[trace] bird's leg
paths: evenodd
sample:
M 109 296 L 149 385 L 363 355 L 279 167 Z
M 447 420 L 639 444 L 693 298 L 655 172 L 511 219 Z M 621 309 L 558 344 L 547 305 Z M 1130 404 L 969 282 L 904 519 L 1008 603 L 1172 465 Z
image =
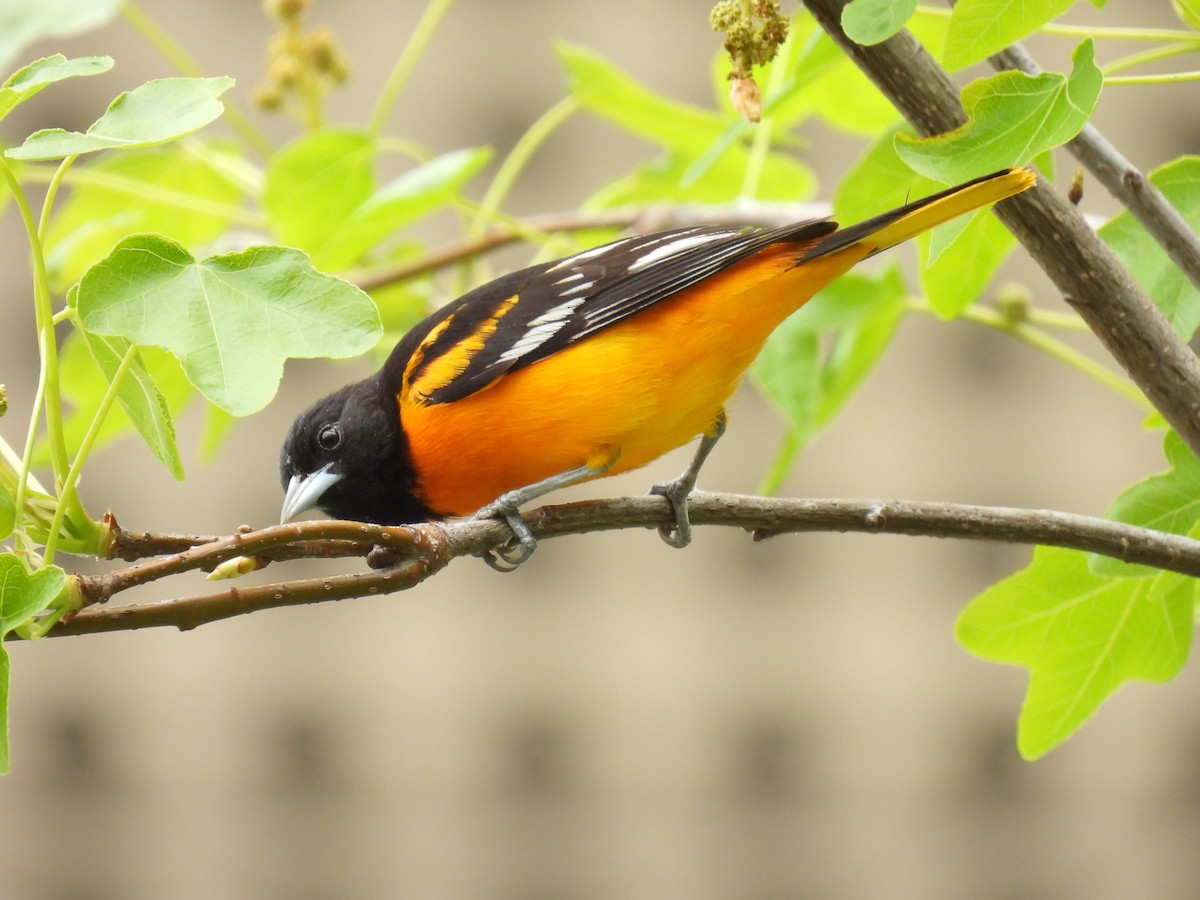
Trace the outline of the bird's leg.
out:
M 703 434 L 698 448 L 691 462 L 685 471 L 670 481 L 653 485 L 649 493 L 666 497 L 674 510 L 675 521 L 672 526 L 660 526 L 658 531 L 663 540 L 672 547 L 683 548 L 690 543 L 692 535 L 688 509 L 690 495 L 695 487 L 700 469 L 726 429 L 727 419 L 725 411 L 721 409 L 709 427 Z
M 483 555 L 485 562 L 495 570 L 505 572 L 513 571 L 532 555 L 538 543 L 519 513 L 519 507 L 548 493 L 603 474 L 615 464 L 620 453 L 613 452 L 610 456 L 563 472 L 526 486 L 505 493 L 473 514 L 471 519 L 497 518 L 505 521 L 515 535 L 516 547 L 510 542 Z

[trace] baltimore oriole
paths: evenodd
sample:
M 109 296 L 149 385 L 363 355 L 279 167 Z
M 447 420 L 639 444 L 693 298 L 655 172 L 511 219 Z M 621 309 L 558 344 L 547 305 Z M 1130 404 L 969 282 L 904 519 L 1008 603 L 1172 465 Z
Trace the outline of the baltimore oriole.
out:
M 700 435 L 701 442 L 692 463 L 677 479 L 651 488 L 674 506 L 675 524 L 659 530 L 669 543 L 683 547 L 691 539 L 686 505 L 700 467 L 725 428 L 724 404 L 772 331 L 815 293 L 863 259 L 962 214 L 1025 190 L 1035 183 L 1033 171 L 1019 167 L 985 176 L 840 230 L 832 220 L 813 220 L 776 228 L 693 227 L 630 237 L 503 276 L 438 309 L 403 336 L 380 371 L 321 400 L 295 419 L 280 455 L 284 521 L 315 505 L 337 518 L 396 525 L 473 514 L 505 518 L 520 542 L 503 560 L 515 566 L 537 546 L 516 508 L 565 485 L 635 469 Z

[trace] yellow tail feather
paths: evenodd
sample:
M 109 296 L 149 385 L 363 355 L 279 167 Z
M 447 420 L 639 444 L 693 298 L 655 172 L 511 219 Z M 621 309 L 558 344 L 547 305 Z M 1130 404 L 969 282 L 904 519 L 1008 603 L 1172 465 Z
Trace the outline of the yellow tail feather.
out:
M 927 197 L 836 232 L 820 242 L 805 255 L 805 261 L 853 246 L 866 251 L 861 258 L 880 252 L 968 212 L 1017 194 L 1033 186 L 1037 175 L 1029 168 L 1017 167 L 992 174 Z

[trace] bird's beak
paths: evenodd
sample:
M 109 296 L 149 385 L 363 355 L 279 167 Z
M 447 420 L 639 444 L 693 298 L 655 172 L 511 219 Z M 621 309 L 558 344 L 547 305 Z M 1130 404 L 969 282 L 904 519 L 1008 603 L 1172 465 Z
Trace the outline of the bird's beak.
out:
M 330 464 L 306 476 L 293 475 L 286 491 L 283 503 L 280 522 L 285 523 L 303 511 L 313 508 L 328 489 L 343 478 L 343 474 L 330 472 Z

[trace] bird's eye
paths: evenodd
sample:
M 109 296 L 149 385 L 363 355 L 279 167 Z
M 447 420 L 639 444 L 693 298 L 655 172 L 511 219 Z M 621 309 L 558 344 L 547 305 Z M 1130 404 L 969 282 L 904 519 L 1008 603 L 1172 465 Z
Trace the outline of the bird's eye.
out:
M 321 449 L 328 451 L 332 451 L 338 448 L 342 439 L 341 429 L 335 424 L 328 424 L 321 427 L 317 434 L 317 443 Z

